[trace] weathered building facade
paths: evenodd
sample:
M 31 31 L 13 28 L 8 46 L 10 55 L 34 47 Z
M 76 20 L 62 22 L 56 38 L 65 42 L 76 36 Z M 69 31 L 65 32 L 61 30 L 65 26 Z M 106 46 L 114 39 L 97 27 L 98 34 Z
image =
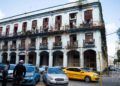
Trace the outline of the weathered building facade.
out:
M 24 59 L 25 63 L 30 63 L 35 65 L 38 66 L 46 65 L 51 66 L 62 66 L 66 67 L 73 66 L 87 67 L 91 67 L 99 71 L 105 67 L 107 59 L 106 58 L 106 43 L 105 30 L 101 6 L 100 2 L 97 0 L 82 0 L 78 2 L 74 2 L 66 4 L 48 8 L 43 9 L 30 12 L 10 17 L 6 18 L 0 20 L 0 62 L 6 63 L 4 62 L 9 59 L 11 63 L 18 63 L 20 59 Z

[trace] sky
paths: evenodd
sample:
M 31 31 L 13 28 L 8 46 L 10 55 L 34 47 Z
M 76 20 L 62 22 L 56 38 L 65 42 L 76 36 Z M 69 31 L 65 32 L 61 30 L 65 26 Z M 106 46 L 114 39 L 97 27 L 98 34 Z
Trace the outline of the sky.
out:
M 1 3 L 0 6 L 0 19 L 6 17 L 12 16 L 23 13 L 36 10 L 44 8 L 58 5 L 67 3 L 76 1 L 78 0 L 1 0 L 0 3 Z M 108 54 L 110 57 L 114 57 L 116 50 L 115 52 L 116 43 L 118 39 L 117 34 L 115 33 L 116 34 L 107 35 L 114 32 L 117 32 L 116 31 L 120 26 L 120 0 L 100 0 L 100 1 L 102 5 L 103 15 L 105 23 L 106 28 L 106 32 L 107 36 L 106 35 L 107 41 L 108 50 Z

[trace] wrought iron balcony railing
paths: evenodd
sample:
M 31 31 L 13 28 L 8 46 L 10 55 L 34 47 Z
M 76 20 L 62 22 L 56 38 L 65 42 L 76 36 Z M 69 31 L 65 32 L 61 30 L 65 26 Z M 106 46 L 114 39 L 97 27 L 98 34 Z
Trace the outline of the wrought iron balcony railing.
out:
M 67 48 L 69 49 L 74 48 L 78 48 L 78 41 L 73 41 L 75 42 L 69 41 L 67 43 Z
M 83 40 L 83 47 L 88 48 L 95 47 L 95 39 L 90 39 L 89 41 L 85 40 Z
M 53 45 L 53 49 L 62 49 L 62 42 L 61 41 L 59 42 L 54 42 Z

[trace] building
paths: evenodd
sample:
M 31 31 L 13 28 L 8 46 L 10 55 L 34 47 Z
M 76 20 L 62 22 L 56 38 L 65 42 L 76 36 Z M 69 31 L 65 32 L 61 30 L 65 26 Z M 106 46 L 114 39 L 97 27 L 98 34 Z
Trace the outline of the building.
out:
M 9 59 L 11 63 L 18 63 L 20 59 L 26 60 L 25 61 L 25 63 L 30 63 L 35 65 L 38 66 L 46 65 L 51 66 L 62 66 L 66 67 L 73 66 L 90 67 L 95 69 L 98 71 L 102 70 L 107 65 L 107 61 L 106 44 L 105 29 L 102 12 L 101 3 L 97 0 L 80 0 L 82 1 L 69 3 L 66 4 L 52 7 L 38 10 L 6 18 L 0 20 L 0 62 L 6 63 L 4 62 Z

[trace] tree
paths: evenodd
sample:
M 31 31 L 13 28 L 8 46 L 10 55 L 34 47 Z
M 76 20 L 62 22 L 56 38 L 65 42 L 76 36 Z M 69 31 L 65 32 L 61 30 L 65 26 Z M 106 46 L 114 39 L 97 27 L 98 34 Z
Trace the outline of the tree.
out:
M 117 51 L 117 56 L 120 61 L 120 50 Z
M 120 41 L 120 27 L 117 31 L 117 35 L 118 35 Z

